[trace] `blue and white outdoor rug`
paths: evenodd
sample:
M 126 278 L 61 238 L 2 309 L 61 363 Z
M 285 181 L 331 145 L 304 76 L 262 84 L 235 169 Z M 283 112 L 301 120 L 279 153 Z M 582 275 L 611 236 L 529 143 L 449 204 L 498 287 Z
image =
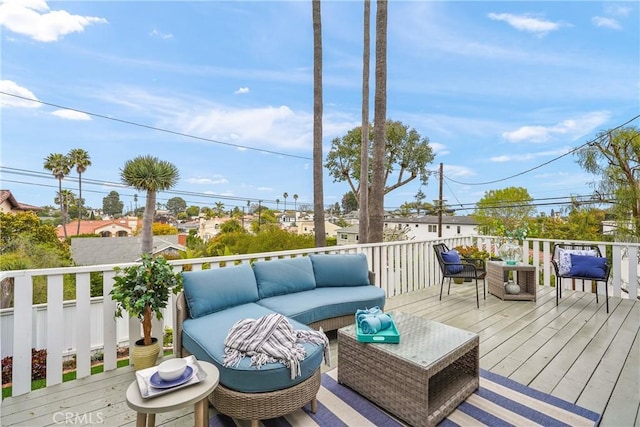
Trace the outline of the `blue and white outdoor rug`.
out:
M 501 376 L 481 369 L 480 388 L 462 403 L 445 419 L 438 425 L 443 427 L 456 426 L 565 426 L 598 426 L 601 416 L 599 414 L 533 389 Z M 370 426 L 400 426 L 404 425 L 378 407 L 348 388 L 337 383 L 337 368 L 322 375 L 321 387 L 318 394 L 318 409 L 316 414 L 310 413 L 310 405 L 284 417 L 261 421 L 265 427 L 310 426 L 347 426 L 351 427 Z M 209 427 L 226 427 L 248 425 L 248 422 L 237 422 L 226 416 L 219 414 L 211 417 Z

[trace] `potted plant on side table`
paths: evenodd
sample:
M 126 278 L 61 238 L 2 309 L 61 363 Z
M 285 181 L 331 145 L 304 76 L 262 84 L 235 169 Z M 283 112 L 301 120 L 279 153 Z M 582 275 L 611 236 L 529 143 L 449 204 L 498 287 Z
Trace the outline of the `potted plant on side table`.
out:
M 123 311 L 127 311 L 130 317 L 137 317 L 142 322 L 143 338 L 137 341 L 132 351 L 134 365 L 137 370 L 147 368 L 155 365 L 160 349 L 160 345 L 157 339 L 151 337 L 152 319 L 154 313 L 158 320 L 162 318 L 162 309 L 166 307 L 171 293 L 176 294 L 182 289 L 182 274 L 173 272 L 173 267 L 162 257 L 154 257 L 147 253 L 143 253 L 141 263 L 123 268 L 116 267 L 113 288 L 110 293 L 111 297 L 116 303 L 116 317 L 122 317 Z
M 480 250 L 477 246 L 469 245 L 460 245 L 455 247 L 456 251 L 458 252 L 463 263 L 467 263 L 472 264 L 479 270 L 485 270 L 486 266 L 486 260 L 490 257 L 490 253 L 484 250 Z M 464 279 L 470 281 L 473 279 Z

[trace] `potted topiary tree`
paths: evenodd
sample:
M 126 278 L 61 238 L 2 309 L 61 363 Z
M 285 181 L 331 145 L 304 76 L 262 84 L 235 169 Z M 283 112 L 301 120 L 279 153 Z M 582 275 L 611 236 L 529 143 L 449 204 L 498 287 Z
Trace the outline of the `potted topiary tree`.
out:
M 171 293 L 176 294 L 182 289 L 182 275 L 173 271 L 173 267 L 162 257 L 154 258 L 151 254 L 144 253 L 140 264 L 133 265 L 125 268 L 115 267 L 116 274 L 113 287 L 110 293 L 111 297 L 116 303 L 116 316 L 121 318 L 125 310 L 132 317 L 136 317 L 142 321 L 143 338 L 137 341 L 132 351 L 134 364 L 137 370 L 155 365 L 160 349 L 160 345 L 157 339 L 151 336 L 153 314 L 159 319 L 163 318 L 161 309 L 166 307 Z

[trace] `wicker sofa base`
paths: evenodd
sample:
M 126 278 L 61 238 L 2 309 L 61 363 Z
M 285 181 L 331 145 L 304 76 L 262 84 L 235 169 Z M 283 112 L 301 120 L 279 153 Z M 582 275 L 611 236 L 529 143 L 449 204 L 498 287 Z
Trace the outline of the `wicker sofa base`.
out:
M 231 417 L 243 420 L 251 420 L 251 426 L 257 426 L 259 420 L 276 418 L 293 412 L 310 402 L 312 412 L 316 412 L 317 405 L 316 396 L 320 387 L 321 377 L 320 368 L 313 375 L 304 381 L 289 388 L 272 392 L 256 393 L 245 393 L 231 390 L 219 384 L 209 398 L 212 405 L 221 413 Z

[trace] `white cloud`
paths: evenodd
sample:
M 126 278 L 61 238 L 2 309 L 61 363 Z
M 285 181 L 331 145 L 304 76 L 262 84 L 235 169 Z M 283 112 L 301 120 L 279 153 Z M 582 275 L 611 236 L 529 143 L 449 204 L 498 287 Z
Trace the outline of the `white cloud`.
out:
M 465 166 L 449 165 L 444 165 L 444 175 L 452 177 L 463 177 L 474 176 L 477 174 L 470 168 Z
M 269 192 L 273 191 L 273 188 L 269 187 L 257 187 L 256 190 L 258 191 L 265 192 Z
M 73 120 L 91 120 L 91 117 L 87 114 L 82 112 L 71 110 L 65 109 L 57 110 L 51 113 L 53 115 L 64 119 Z
M 593 24 L 597 27 L 609 28 L 612 29 L 617 30 L 621 30 L 622 26 L 618 23 L 618 21 L 612 18 L 602 17 L 598 16 L 594 16 L 591 20 Z
M 434 154 L 437 155 L 445 155 L 450 153 L 450 151 L 446 145 L 441 143 L 433 142 L 430 141 L 429 144 L 432 149 Z
M 615 4 L 607 3 L 604 8 L 606 14 L 614 16 L 626 17 L 630 14 L 632 10 L 631 7 L 625 6 L 623 6 L 619 4 Z
M 0 25 L 15 33 L 26 35 L 37 41 L 46 42 L 52 42 L 67 34 L 83 31 L 85 27 L 98 23 L 107 23 L 106 19 L 96 17 L 73 15 L 64 10 L 51 11 L 45 0 L 5 0 L 0 6 Z
M 573 119 L 568 119 L 554 125 L 546 126 L 523 126 L 513 131 L 501 133 L 503 137 L 510 142 L 518 143 L 522 142 L 539 143 L 549 142 L 557 137 L 573 140 L 584 136 L 606 122 L 610 118 L 610 113 L 606 111 L 588 113 Z
M 563 147 L 558 149 L 536 152 L 516 154 L 507 154 L 491 157 L 489 160 L 492 162 L 501 163 L 515 161 L 528 161 L 536 159 L 541 157 L 560 156 L 567 153 L 572 150 L 572 147 Z
M 229 182 L 226 178 L 219 176 L 218 176 L 214 178 L 190 178 L 186 179 L 186 182 L 192 184 L 212 185 L 219 184 L 226 184 Z
M 157 29 L 153 29 L 149 34 L 151 37 L 163 39 L 164 40 L 173 38 L 173 34 L 169 33 L 164 33 Z
M 242 87 L 238 89 L 233 93 L 236 94 L 245 94 L 250 92 L 250 89 L 247 87 Z
M 26 98 L 37 100 L 37 98 L 34 93 L 27 89 L 10 80 L 0 80 L 0 91 L 10 94 Z M 40 103 L 18 98 L 13 96 L 9 96 L 4 94 L 0 94 L 0 105 L 6 107 L 34 108 L 38 108 L 42 105 Z
M 543 35 L 551 31 L 558 30 L 563 24 L 535 17 L 529 14 L 517 15 L 506 13 L 489 13 L 488 17 L 493 20 L 505 22 L 517 30 Z

